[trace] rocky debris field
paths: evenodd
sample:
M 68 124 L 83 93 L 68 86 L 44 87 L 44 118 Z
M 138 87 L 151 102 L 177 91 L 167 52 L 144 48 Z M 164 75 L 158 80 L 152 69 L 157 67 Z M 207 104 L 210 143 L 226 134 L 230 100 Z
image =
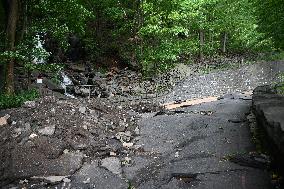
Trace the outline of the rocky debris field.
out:
M 277 62 L 260 62 L 249 65 L 244 65 L 239 68 L 224 70 L 225 71 L 219 70 L 215 71 L 208 74 L 200 74 L 193 77 L 188 77 L 180 83 L 173 87 L 172 91 L 161 99 L 161 102 L 168 102 L 181 101 L 189 99 L 206 97 L 211 96 L 218 96 L 233 93 L 239 93 L 245 91 L 251 91 L 258 86 L 272 84 L 280 80 L 279 74 L 284 71 L 284 63 L 281 61 Z
M 85 65 L 69 65 L 68 69 L 65 70 L 64 75 L 68 76 L 71 82 L 67 86 L 67 91 L 68 93 L 76 96 L 85 97 L 89 96 L 99 98 L 110 98 L 115 97 L 126 98 L 139 97 L 144 98 L 155 97 L 159 94 L 169 90 L 178 82 L 190 75 L 192 72 L 190 67 L 183 64 L 179 64 L 170 71 L 166 73 L 159 74 L 155 76 L 147 77 L 136 71 L 126 68 L 122 69 L 112 68 L 111 70 L 103 72 L 86 70 Z M 65 92 L 64 87 L 62 83 L 64 80 L 61 73 L 58 78 L 57 84 L 52 77 L 52 76 L 48 74 L 44 77 L 43 82 L 43 88 L 45 88 L 54 91 Z
M 198 64 L 178 64 L 173 68 L 165 73 L 152 74 L 146 77 L 134 70 L 128 68 L 118 69 L 116 67 L 104 72 L 98 72 L 85 65 L 79 65 L 69 64 L 67 67 L 66 72 L 75 86 L 70 86 L 69 90 L 76 95 L 83 96 L 88 96 L 90 92 L 93 97 L 107 98 L 111 97 L 126 98 L 140 97 L 145 98 L 161 96 L 171 91 L 177 84 L 181 84 L 189 78 L 189 76 L 198 76 L 216 69 L 227 69 L 238 68 L 245 65 L 245 60 L 250 59 L 244 55 L 243 56 L 219 57 L 213 57 Z M 83 85 L 94 85 L 90 88 L 82 86 Z
M 42 86 L 44 95 L 48 93 L 56 92 L 65 93 L 65 84 L 69 94 L 78 97 L 86 97 L 91 96 L 97 98 L 117 98 L 127 100 L 134 98 L 150 98 L 161 97 L 168 93 L 174 93 L 166 96 L 166 102 L 182 98 L 185 94 L 188 99 L 204 96 L 208 96 L 212 85 L 216 86 L 214 94 L 219 95 L 237 91 L 242 91 L 242 88 L 248 88 L 253 89 L 255 86 L 255 81 L 263 80 L 268 78 L 262 78 L 262 74 L 269 74 L 272 64 L 268 63 L 267 66 L 258 66 L 246 65 L 245 61 L 248 57 L 220 57 L 214 57 L 198 64 L 178 64 L 166 73 L 159 73 L 146 76 L 138 72 L 127 67 L 118 69 L 116 66 L 108 70 L 91 68 L 90 64 L 75 64 L 70 62 L 66 64 L 64 72 L 60 72 L 56 75 L 53 73 L 40 73 L 43 77 L 43 84 Z M 223 74 L 215 73 L 205 74 L 219 69 L 227 70 Z M 33 73 L 33 86 L 40 87 L 35 84 L 36 78 L 39 73 Z M 27 79 L 23 76 L 18 79 L 16 83 L 22 83 Z M 236 88 L 225 88 L 228 86 L 233 86 Z M 239 70 L 234 74 L 232 70 Z M 68 76 L 68 82 L 64 81 Z M 255 74 L 250 76 L 249 72 Z M 245 79 L 242 75 L 246 75 Z M 261 63 L 256 65 L 265 64 Z
M 10 188 L 16 186 L 30 188 L 52 187 L 60 182 L 69 183 L 71 179 L 81 184 L 85 182 L 88 185 L 83 187 L 88 188 L 90 183 L 94 179 L 87 175 L 82 176 L 82 174 L 91 170 L 97 172 L 99 179 L 103 178 L 103 173 L 119 181 L 124 187 L 127 183 L 121 179 L 121 165 L 130 163 L 131 159 L 127 158 L 140 151 L 144 151 L 142 147 L 136 144 L 139 137 L 140 130 L 136 123 L 139 116 L 138 112 L 147 112 L 156 111 L 161 108 L 157 105 L 148 106 L 150 102 L 135 102 L 120 104 L 115 104 L 102 99 L 75 99 L 59 98 L 47 96 L 39 100 L 27 102 L 20 108 L 0 111 L 0 176 L 0 186 L 3 188 Z M 107 181 L 100 181 L 104 183 Z
M 139 80 L 142 76 L 131 70 L 114 70 L 105 74 L 96 74 L 90 77 L 94 86 L 91 99 L 78 97 L 89 94 L 88 87 L 81 87 L 84 91 L 76 94 L 76 98 L 69 98 L 62 95 L 50 95 L 56 93 L 50 93 L 39 100 L 27 102 L 20 108 L 0 111 L 0 187 L 5 189 L 28 188 L 93 188 L 100 189 L 113 188 L 124 189 L 133 186 L 137 188 L 207 188 L 212 185 L 216 188 L 267 188 L 269 184 L 268 172 L 238 164 L 250 161 L 251 153 L 254 149 L 250 139 L 246 117 L 251 105 L 251 98 L 247 93 L 230 95 L 231 92 L 245 91 L 259 85 L 276 81 L 279 73 L 283 68 L 283 62 L 251 64 L 243 68 L 215 72 L 204 75 L 192 72 L 193 68 L 183 65 L 156 80 Z M 214 96 L 215 100 L 199 105 L 195 103 L 182 105 L 183 101 L 196 98 Z M 159 83 L 173 87 L 173 91 L 160 97 L 158 93 Z M 80 76 L 87 79 L 77 85 L 88 84 L 88 80 L 83 69 L 73 68 Z M 174 110 L 166 110 L 160 105 L 167 102 L 176 106 Z M 141 83 L 145 86 L 150 86 L 145 91 L 133 92 L 136 86 L 142 90 Z M 49 90 L 54 85 L 49 78 L 47 84 Z M 231 156 L 240 152 L 245 152 L 245 156 Z M 215 97 L 224 93 L 228 94 L 220 98 Z M 232 162 L 225 161 L 230 156 Z

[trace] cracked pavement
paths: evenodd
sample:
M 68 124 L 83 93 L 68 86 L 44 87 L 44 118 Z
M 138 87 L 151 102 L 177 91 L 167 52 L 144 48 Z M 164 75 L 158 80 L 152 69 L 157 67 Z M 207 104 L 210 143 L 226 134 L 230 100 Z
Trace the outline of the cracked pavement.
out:
M 133 158 L 134 164 L 128 167 L 124 167 L 124 173 L 134 187 L 140 189 L 169 188 L 218 189 L 265 189 L 270 188 L 269 174 L 266 170 L 243 166 L 228 161 L 227 157 L 234 154 L 247 154 L 255 150 L 254 146 L 252 142 L 248 124 L 245 117 L 250 113 L 251 101 L 248 95 L 240 94 L 236 95 L 227 95 L 219 100 L 212 102 L 176 109 L 174 113 L 167 113 L 159 115 L 153 114 L 145 114 L 138 124 L 140 124 L 141 134 L 139 144 L 144 146 L 144 152 Z M 210 112 L 210 114 L 198 114 L 198 112 Z

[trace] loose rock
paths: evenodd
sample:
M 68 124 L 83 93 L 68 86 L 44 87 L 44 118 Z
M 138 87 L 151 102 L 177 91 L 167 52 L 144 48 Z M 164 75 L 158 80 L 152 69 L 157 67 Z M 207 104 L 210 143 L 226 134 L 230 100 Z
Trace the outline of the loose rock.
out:
M 11 117 L 8 115 L 3 116 L 5 117 L 0 117 L 0 126 L 3 126 L 8 124 L 8 119 Z
M 86 107 L 79 107 L 79 112 L 83 114 L 87 113 L 86 112 Z
M 131 143 L 123 143 L 123 147 L 128 148 L 130 148 L 135 144 Z
M 108 157 L 110 158 L 106 158 L 101 161 L 101 166 L 104 167 L 113 173 L 117 175 L 121 175 L 122 173 L 121 163 L 119 159 L 115 157 Z
M 53 126 L 49 126 L 42 129 L 39 129 L 38 131 L 40 134 L 49 136 L 54 134 L 55 130 L 55 125 L 51 125 Z
M 53 183 L 57 183 L 63 181 L 63 179 L 67 178 L 69 176 L 55 176 L 41 177 L 35 176 L 30 178 L 34 179 L 38 179 L 46 181 L 44 182 Z
M 71 181 L 69 178 L 65 178 L 64 177 L 63 182 L 68 183 L 72 182 Z
M 32 133 L 29 137 L 29 139 L 34 139 L 32 138 L 38 137 L 38 135 L 34 133 Z
M 36 104 L 35 101 L 28 101 L 24 102 L 24 103 L 23 107 L 30 108 L 35 108 Z

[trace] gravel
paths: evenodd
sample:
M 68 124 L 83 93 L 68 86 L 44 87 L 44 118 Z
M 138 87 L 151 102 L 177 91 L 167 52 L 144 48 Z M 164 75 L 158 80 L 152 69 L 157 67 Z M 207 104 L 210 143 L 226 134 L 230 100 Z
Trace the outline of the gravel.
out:
M 253 64 L 244 66 L 240 68 L 236 69 L 231 69 L 224 71 L 220 70 L 206 74 L 198 74 L 194 76 L 189 77 L 181 83 L 177 85 L 173 88 L 172 92 L 160 99 L 161 102 L 164 103 L 189 99 L 199 98 L 203 97 L 216 96 L 238 92 L 251 91 L 256 87 L 262 85 L 267 85 L 275 82 L 279 80 L 279 73 L 284 72 L 284 62 L 261 62 Z

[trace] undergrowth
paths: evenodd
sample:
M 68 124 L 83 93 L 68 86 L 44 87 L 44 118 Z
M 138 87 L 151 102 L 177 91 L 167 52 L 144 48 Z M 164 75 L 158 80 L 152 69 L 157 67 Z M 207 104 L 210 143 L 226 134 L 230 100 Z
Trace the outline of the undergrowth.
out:
M 12 95 L 0 94 L 0 110 L 3 109 L 13 108 L 20 107 L 24 102 L 28 101 L 33 100 L 39 97 L 39 95 L 38 91 L 34 90 L 23 91 L 19 93 Z
M 284 60 L 284 51 L 276 51 L 278 52 L 273 52 L 265 53 L 261 55 L 260 55 L 259 59 L 261 60 L 268 61 L 275 61 Z

